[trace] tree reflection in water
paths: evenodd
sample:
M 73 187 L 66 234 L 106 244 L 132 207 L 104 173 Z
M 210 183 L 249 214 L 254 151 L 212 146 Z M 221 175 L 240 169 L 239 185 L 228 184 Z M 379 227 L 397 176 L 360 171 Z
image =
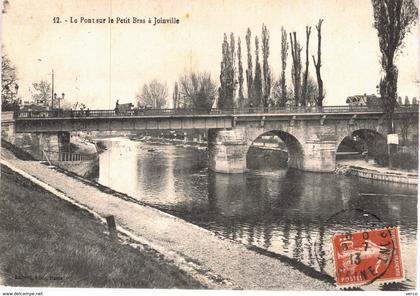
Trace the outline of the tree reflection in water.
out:
M 154 146 L 150 144 L 136 142 L 136 149 L 126 150 L 123 144 L 113 145 L 100 156 L 105 161 L 101 161 L 99 182 L 103 181 L 113 189 L 124 192 L 149 204 L 214 232 L 220 235 L 258 248 L 289 257 L 321 272 L 331 274 L 333 270 L 330 245 L 333 234 L 344 229 L 359 229 L 364 226 L 364 222 L 351 215 L 341 220 L 328 220 L 332 215 L 344 209 L 362 209 L 379 217 L 384 223 L 400 226 L 401 241 L 404 255 L 415 258 L 416 252 L 417 210 L 416 187 L 380 182 L 330 174 L 303 172 L 291 169 L 284 169 L 267 172 L 251 171 L 245 174 L 217 174 L 207 170 L 206 151 L 170 145 Z M 415 286 L 415 264 L 409 264 L 410 260 L 404 260 L 408 281 L 402 283 L 411 287 Z M 131 176 L 123 181 L 105 167 L 106 163 L 112 163 L 112 170 L 124 171 L 124 176 Z M 147 152 L 150 147 L 154 148 L 154 152 Z M 107 179 L 106 174 L 110 174 L 114 177 Z M 122 158 L 121 153 L 129 154 Z M 130 159 L 130 163 L 124 159 Z

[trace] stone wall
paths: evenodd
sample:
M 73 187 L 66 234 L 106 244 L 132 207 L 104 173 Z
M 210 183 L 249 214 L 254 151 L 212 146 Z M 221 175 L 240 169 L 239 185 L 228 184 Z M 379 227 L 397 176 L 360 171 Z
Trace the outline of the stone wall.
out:
M 70 132 L 38 133 L 16 133 L 15 126 L 15 122 L 13 116 L 13 112 L 1 112 L 1 137 L 6 141 L 16 146 L 30 154 L 37 160 L 41 160 L 45 159 L 44 152 L 46 152 L 51 160 L 58 160 L 58 152 L 66 149 L 64 149 L 70 142 Z

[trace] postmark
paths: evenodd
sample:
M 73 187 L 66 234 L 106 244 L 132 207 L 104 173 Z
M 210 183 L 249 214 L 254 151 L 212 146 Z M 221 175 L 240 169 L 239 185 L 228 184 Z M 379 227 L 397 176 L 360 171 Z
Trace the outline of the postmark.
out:
M 404 279 L 404 274 L 399 237 L 399 231 L 398 227 L 388 227 L 386 228 L 362 231 L 357 231 L 335 234 L 332 239 L 332 243 L 334 256 L 335 274 L 337 286 L 341 288 L 348 287 L 355 287 L 369 284 L 375 282 L 397 282 Z

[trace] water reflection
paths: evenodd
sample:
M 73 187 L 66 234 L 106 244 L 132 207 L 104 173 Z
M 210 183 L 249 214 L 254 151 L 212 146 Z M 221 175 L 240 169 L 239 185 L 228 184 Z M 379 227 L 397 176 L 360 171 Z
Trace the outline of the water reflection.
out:
M 399 225 L 407 280 L 402 284 L 408 287 L 415 287 L 415 276 L 417 205 L 415 187 L 335 175 L 303 172 L 291 169 L 266 172 L 253 171 L 246 174 L 216 174 L 207 170 L 207 160 L 206 151 L 172 145 L 163 145 L 149 144 L 124 140 L 107 142 L 109 149 L 101 155 L 99 182 L 116 190 L 124 192 L 147 203 L 212 231 L 222 236 L 292 258 L 322 272 L 333 275 L 333 266 L 330 245 L 332 235 L 339 231 L 366 227 L 366 221 L 360 220 L 357 214 L 352 214 L 341 220 L 328 220 L 332 215 L 344 209 L 361 209 L 378 217 L 386 224 Z

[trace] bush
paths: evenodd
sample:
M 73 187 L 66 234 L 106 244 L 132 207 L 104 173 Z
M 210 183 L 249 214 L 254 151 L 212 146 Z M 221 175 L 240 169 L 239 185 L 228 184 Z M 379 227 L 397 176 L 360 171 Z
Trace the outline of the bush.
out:
M 376 163 L 382 166 L 387 166 L 389 162 L 389 157 L 387 153 L 381 153 L 374 156 L 375 163 Z
M 418 166 L 418 156 L 416 155 L 405 152 L 398 152 L 394 154 L 393 154 L 391 159 L 393 166 L 398 168 L 405 169 L 416 169 Z
M 391 160 L 393 167 L 407 170 L 414 169 L 418 168 L 418 157 L 417 155 L 405 152 L 398 152 L 394 154 L 393 153 Z M 376 155 L 374 159 L 376 163 L 382 166 L 388 166 L 389 162 L 389 158 L 388 154 L 383 153 L 381 154 Z

